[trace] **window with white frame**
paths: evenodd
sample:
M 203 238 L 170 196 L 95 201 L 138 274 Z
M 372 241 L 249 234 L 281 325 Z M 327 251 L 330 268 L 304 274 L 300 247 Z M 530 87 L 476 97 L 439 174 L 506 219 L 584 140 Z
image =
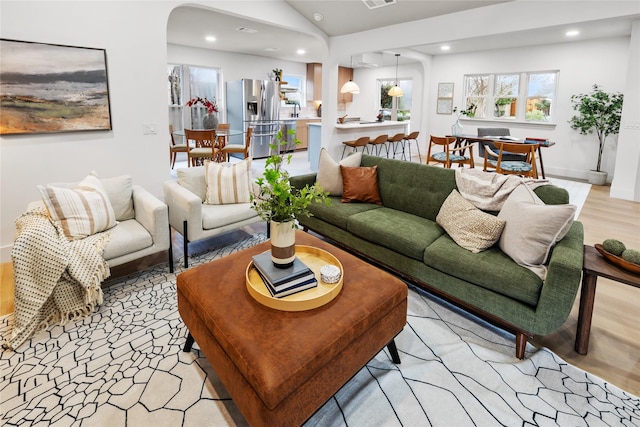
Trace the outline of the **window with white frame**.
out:
M 386 120 L 390 120 L 392 116 L 392 112 L 394 108 L 397 110 L 397 120 L 401 121 L 406 120 L 410 120 L 410 116 L 412 101 L 412 95 L 413 79 L 398 79 L 398 86 L 403 90 L 404 94 L 402 97 L 392 97 L 388 95 L 388 91 L 395 85 L 396 80 L 391 80 L 379 79 L 378 82 L 380 96 L 379 101 L 379 107 L 384 119 Z
M 469 111 L 468 117 L 491 120 L 519 120 L 533 122 L 550 122 L 552 116 L 557 84 L 558 71 L 546 71 L 542 72 L 530 72 L 495 74 L 464 75 L 464 109 Z

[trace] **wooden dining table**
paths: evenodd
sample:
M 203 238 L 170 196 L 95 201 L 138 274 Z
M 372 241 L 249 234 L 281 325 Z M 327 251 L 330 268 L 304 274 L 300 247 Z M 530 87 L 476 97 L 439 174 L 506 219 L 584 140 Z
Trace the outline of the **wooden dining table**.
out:
M 486 136 L 484 137 L 480 137 L 476 135 L 466 134 L 460 135 L 445 135 L 448 137 L 456 137 L 456 142 L 455 146 L 459 147 L 468 143 L 475 143 L 481 144 L 484 142 L 493 142 L 528 143 L 526 139 L 507 137 L 506 138 Z M 546 179 L 541 148 L 546 148 L 554 146 L 557 143 L 541 139 L 535 139 L 535 142 L 538 143 L 538 147 L 537 151 L 541 174 L 543 179 Z

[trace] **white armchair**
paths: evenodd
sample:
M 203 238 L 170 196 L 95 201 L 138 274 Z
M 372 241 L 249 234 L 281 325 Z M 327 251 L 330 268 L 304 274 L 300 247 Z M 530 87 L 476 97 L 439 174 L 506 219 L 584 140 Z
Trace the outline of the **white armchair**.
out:
M 130 176 L 123 175 L 117 177 L 100 180 L 111 203 L 116 217 L 117 225 L 109 229 L 111 237 L 103 252 L 103 256 L 111 268 L 137 259 L 163 251 L 167 251 L 170 271 L 173 272 L 173 256 L 171 244 L 167 205 L 142 187 L 133 184 Z M 55 183 L 50 186 L 73 188 L 77 183 Z M 46 207 L 41 200 L 32 202 L 28 205 L 29 209 L 39 206 Z
M 211 237 L 257 222 L 261 221 L 255 210 L 251 209 L 251 203 L 245 203 L 210 205 L 205 203 L 207 187 L 205 179 L 205 166 L 177 169 L 177 179 L 164 182 L 164 200 L 169 208 L 169 222 L 171 227 L 184 236 L 184 267 L 188 269 L 188 243 Z

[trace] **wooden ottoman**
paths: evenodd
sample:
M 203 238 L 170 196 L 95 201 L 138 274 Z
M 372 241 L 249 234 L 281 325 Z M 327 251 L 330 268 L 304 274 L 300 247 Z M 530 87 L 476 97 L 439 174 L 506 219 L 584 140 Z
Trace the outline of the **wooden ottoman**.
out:
M 406 324 L 408 287 L 397 278 L 365 262 L 306 233 L 297 231 L 296 244 L 315 246 L 330 252 L 340 260 L 345 271 L 343 288 L 340 294 L 330 302 L 313 310 L 293 312 L 276 310 L 262 305 L 252 298 L 245 287 L 245 270 L 252 256 L 269 249 L 269 241 L 182 273 L 177 277 L 178 310 L 189 331 L 185 351 L 189 351 L 194 338 L 209 361 L 247 421 L 253 426 L 299 426 L 312 415 L 373 357 L 388 344 L 394 362 L 400 363 L 393 340 Z

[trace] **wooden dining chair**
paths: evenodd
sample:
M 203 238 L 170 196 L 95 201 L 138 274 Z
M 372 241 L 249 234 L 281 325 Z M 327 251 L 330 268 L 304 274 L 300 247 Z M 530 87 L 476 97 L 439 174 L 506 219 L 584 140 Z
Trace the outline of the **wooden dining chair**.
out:
M 474 168 L 473 149 L 473 144 L 469 144 L 461 146 L 456 146 L 457 137 L 439 137 L 431 135 L 426 160 L 426 164 L 428 165 L 432 163 L 442 164 L 445 168 L 451 168 L 451 165 L 455 163 L 461 166 L 467 164 L 470 168 Z M 469 152 L 467 156 L 466 152 L 467 148 Z M 440 149 L 443 151 L 436 151 Z
M 218 156 L 220 149 L 216 147 L 216 130 L 197 130 L 185 129 L 185 133 L 188 150 L 187 152 L 188 158 L 188 167 L 195 166 L 201 162 L 198 161 L 208 159 L 215 161 Z M 194 141 L 194 147 L 191 147 L 190 141 Z
M 253 127 L 249 127 L 246 132 L 245 141 L 244 145 L 234 144 L 229 144 L 225 145 L 222 149 L 222 153 L 226 158 L 226 162 L 230 161 L 231 154 L 242 154 L 244 159 L 249 158 L 250 147 L 253 131 Z
M 182 152 L 186 153 L 188 150 L 187 144 L 176 144 L 174 134 L 174 130 L 173 125 L 170 124 L 169 127 L 170 139 L 171 143 L 170 148 L 170 159 L 171 169 L 174 168 L 177 156 L 177 153 Z
M 505 174 L 513 174 L 525 177 L 538 178 L 535 153 L 538 148 L 538 144 L 526 143 L 514 143 L 500 142 L 496 141 L 495 143 L 498 149 L 498 153 L 491 153 L 489 148 L 485 146 L 484 169 L 486 172 L 490 167 L 494 168 L 496 173 Z M 517 154 L 524 157 L 524 160 L 505 160 L 505 153 L 509 155 L 512 154 Z M 497 154 L 497 158 L 495 161 L 491 156 Z
M 218 162 L 224 162 L 226 158 L 222 150 L 228 143 L 228 137 L 227 133 L 230 129 L 230 124 L 226 123 L 219 123 L 216 128 L 216 147 L 220 150 L 215 160 Z

